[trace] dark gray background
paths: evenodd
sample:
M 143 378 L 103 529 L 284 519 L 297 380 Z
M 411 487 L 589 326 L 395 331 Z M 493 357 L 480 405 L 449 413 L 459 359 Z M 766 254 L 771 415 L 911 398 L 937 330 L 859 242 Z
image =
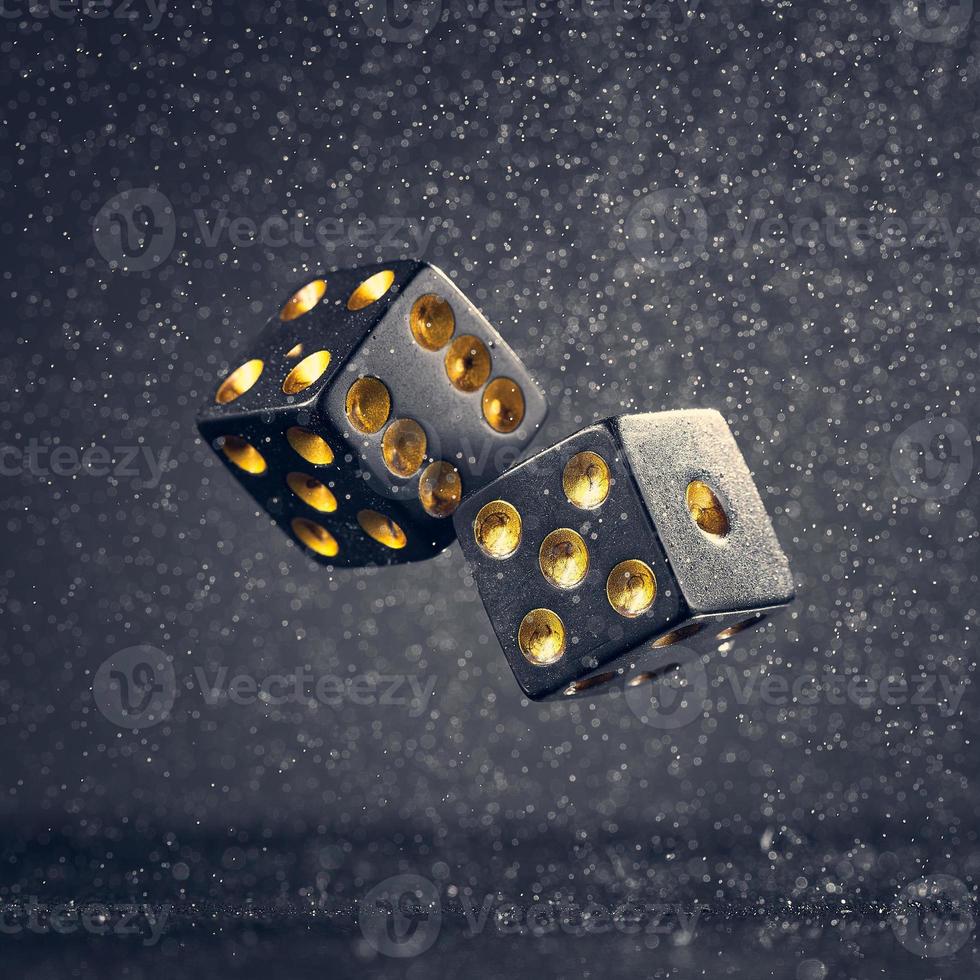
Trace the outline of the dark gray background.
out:
M 895 941 L 886 912 L 902 886 L 927 873 L 950 873 L 972 890 L 977 877 L 977 695 L 971 686 L 951 718 L 934 706 L 734 703 L 720 673 L 725 662 L 793 677 L 816 671 L 972 677 L 977 595 L 977 477 L 946 501 L 908 493 L 890 463 L 896 437 L 916 422 L 950 416 L 976 436 L 978 167 L 976 22 L 936 39 L 887 2 L 703 2 L 688 20 L 676 2 L 647 18 L 554 7 L 531 19 L 446 3 L 442 21 L 415 45 L 372 36 L 354 7 L 313 3 L 176 3 L 153 31 L 118 19 L 13 17 L 0 24 L 4 310 L 0 444 L 166 448 L 164 478 L 28 472 L 2 477 L 4 553 L 0 655 L 0 895 L 175 901 L 186 915 L 160 947 L 146 951 L 121 938 L 0 937 L 10 970 L 155 976 L 190 967 L 217 975 L 434 975 L 487 974 L 800 977 L 969 975 L 974 940 L 954 957 L 920 959 Z M 799 596 L 791 614 L 709 667 L 710 703 L 696 722 L 668 733 L 643 726 L 621 698 L 543 706 L 522 702 L 456 546 L 424 566 L 330 574 L 304 558 L 253 506 L 194 433 L 195 409 L 295 284 L 321 268 L 419 254 L 445 269 L 499 329 L 545 387 L 553 408 L 538 447 L 620 411 L 716 406 L 733 426 L 793 567 Z M 465 938 L 454 923 L 417 959 L 378 958 L 352 923 L 353 904 L 378 880 L 400 871 L 509 898 L 656 896 L 713 910 L 689 947 L 658 939 Z M 108 655 L 142 642 L 167 652 L 182 682 L 198 667 L 264 675 L 306 664 L 317 674 L 401 673 L 439 678 L 426 713 L 382 705 L 208 707 L 195 689 L 181 688 L 170 720 L 137 736 L 109 724 L 92 702 L 92 676 Z M 212 223 L 223 208 L 229 217 L 415 221 L 433 234 L 424 249 L 399 241 L 243 247 L 205 241 L 194 210 Z M 177 243 L 157 267 L 142 272 L 111 269 L 92 235 L 96 212 L 125 188 L 155 187 L 173 204 Z M 681 269 L 650 259 L 624 236 L 624 219 L 643 195 L 681 187 L 707 234 L 664 242 Z M 847 235 L 844 222 L 890 216 L 911 229 L 905 241 Z M 763 221 L 824 221 L 805 241 Z M 248 898 L 279 916 L 262 926 L 239 919 Z

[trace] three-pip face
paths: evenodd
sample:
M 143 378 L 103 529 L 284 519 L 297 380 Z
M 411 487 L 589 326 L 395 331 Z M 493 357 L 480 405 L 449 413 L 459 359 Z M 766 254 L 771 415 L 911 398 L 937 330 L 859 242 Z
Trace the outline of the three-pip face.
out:
M 637 681 L 652 676 L 670 660 L 664 649 L 679 641 L 702 649 L 718 645 L 793 598 L 789 569 L 745 464 L 722 417 L 710 410 L 624 416 L 595 424 L 516 467 L 465 500 L 455 517 L 457 532 L 500 643 L 523 690 L 535 700 L 595 693 L 632 670 Z

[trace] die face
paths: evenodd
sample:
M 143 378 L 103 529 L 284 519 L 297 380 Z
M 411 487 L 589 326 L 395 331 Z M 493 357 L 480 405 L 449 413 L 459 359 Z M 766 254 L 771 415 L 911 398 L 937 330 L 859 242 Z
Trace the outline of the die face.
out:
M 314 410 L 279 409 L 273 412 L 252 413 L 237 419 L 231 434 L 226 420 L 202 420 L 202 434 L 243 487 L 308 557 L 329 567 L 358 567 L 420 561 L 449 545 L 454 537 L 451 527 L 416 527 L 410 516 L 366 487 L 356 459 L 327 420 Z
M 324 396 L 325 410 L 343 437 L 360 455 L 366 481 L 376 493 L 404 507 L 415 522 L 446 522 L 461 498 L 487 484 L 510 466 L 536 433 L 548 412 L 545 398 L 516 355 L 467 297 L 437 268 L 421 265 L 391 303 L 354 355 L 345 364 Z M 389 401 L 387 415 L 366 421 L 358 407 L 358 392 L 365 383 L 384 385 Z M 441 501 L 425 491 L 439 486 L 440 473 L 453 482 Z
M 399 293 L 422 267 L 422 262 L 402 261 L 330 272 L 303 282 L 260 332 L 248 354 L 230 367 L 199 413 L 199 423 L 223 420 L 230 423 L 247 414 L 290 408 L 300 409 L 315 404 Z M 359 303 L 380 292 L 378 298 L 362 307 Z M 355 296 L 356 311 L 347 308 Z M 359 295 L 358 290 L 367 283 L 369 287 Z
M 470 565 L 500 644 L 523 691 L 535 701 L 597 693 L 628 668 L 652 638 L 676 627 L 687 615 L 677 584 L 629 469 L 616 433 L 610 423 L 599 423 L 522 463 L 485 488 L 467 497 L 454 518 L 461 547 Z M 564 634 L 564 652 L 551 662 L 555 629 L 542 610 L 558 618 Z M 520 517 L 520 543 L 511 554 L 513 518 L 498 502 L 509 505 Z M 554 531 L 574 531 L 589 556 L 584 576 L 578 543 L 571 535 L 552 536 Z M 655 580 L 655 593 L 648 605 L 644 570 L 640 562 Z M 608 482 L 590 454 L 608 469 Z M 612 605 L 615 600 L 621 608 L 636 615 L 623 615 Z M 522 651 L 521 635 L 532 659 Z
M 746 631 L 764 628 L 776 614 L 782 611 L 786 606 L 773 606 L 716 615 L 689 617 L 681 621 L 666 633 L 660 635 L 645 649 L 637 651 L 629 668 L 635 672 L 658 671 L 676 660 L 683 653 L 712 655 L 731 647 L 735 639 Z
M 794 594 L 790 568 L 741 452 L 721 414 L 712 410 L 689 410 L 622 416 L 614 420 L 629 465 L 674 572 L 692 618 L 728 613 L 724 621 L 745 619 L 754 610 L 781 606 L 791 601 Z
M 679 629 L 686 633 L 677 642 L 701 653 L 713 654 L 732 646 L 736 639 L 742 639 L 745 632 L 764 629 L 774 617 L 786 609 L 785 604 L 738 611 L 712 616 L 701 616 L 691 619 Z

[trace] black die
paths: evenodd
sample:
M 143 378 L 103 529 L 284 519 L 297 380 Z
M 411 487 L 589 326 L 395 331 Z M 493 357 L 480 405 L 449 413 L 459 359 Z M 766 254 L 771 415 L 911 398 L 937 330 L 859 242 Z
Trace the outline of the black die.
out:
M 514 353 L 471 302 L 438 269 L 421 262 L 404 261 L 330 272 L 302 286 L 262 331 L 251 354 L 227 372 L 198 417 L 199 430 L 252 496 L 311 557 L 328 565 L 346 567 L 414 561 L 431 557 L 456 537 L 450 517 L 465 493 L 481 488 L 511 465 L 534 435 L 547 413 L 545 398 Z
M 791 573 L 745 462 L 722 415 L 707 409 L 622 416 L 600 422 L 527 460 L 466 499 L 454 517 L 459 539 L 502 647 L 522 689 L 534 700 L 572 697 L 608 689 L 617 677 L 638 684 L 672 664 L 670 645 L 681 641 L 699 651 L 714 649 L 793 600 Z

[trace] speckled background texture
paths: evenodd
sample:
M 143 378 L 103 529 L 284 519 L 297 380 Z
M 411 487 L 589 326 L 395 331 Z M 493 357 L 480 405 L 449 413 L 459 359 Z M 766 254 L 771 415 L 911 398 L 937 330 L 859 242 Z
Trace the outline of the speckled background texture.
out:
M 440 21 L 406 41 L 351 3 L 174 2 L 157 22 L 146 6 L 56 17 L 7 2 L 0 36 L 3 335 L 0 405 L 3 565 L 0 583 L 0 902 L 161 903 L 174 911 L 155 946 L 127 936 L 0 934 L 5 976 L 393 976 L 969 977 L 980 961 L 971 915 L 980 868 L 974 671 L 977 595 L 978 112 L 978 17 L 971 4 L 877 2 L 743 2 L 628 6 L 548 5 L 533 13 L 444 1 Z M 708 663 L 704 710 L 676 729 L 645 724 L 622 695 L 571 704 L 527 704 L 512 679 L 457 545 L 425 565 L 330 573 L 312 562 L 263 516 L 195 434 L 194 412 L 297 282 L 322 269 L 418 255 L 443 268 L 502 333 L 547 392 L 552 410 L 535 449 L 622 411 L 716 407 L 732 425 L 792 565 L 798 597 L 790 612 Z M 659 932 L 510 934 L 495 917 L 471 938 L 459 897 L 505 903 L 645 901 L 704 911 L 691 935 L 678 932 L 676 913 Z M 113 724 L 98 708 L 92 682 L 106 658 L 148 644 L 172 658 L 177 695 L 165 721 L 136 733 Z M 434 946 L 406 958 L 385 955 L 358 921 L 359 903 L 377 882 L 403 872 L 431 882 L 445 906 Z M 315 678 L 363 678 L 341 698 L 242 703 L 204 697 L 199 681 L 305 670 Z M 892 909 L 905 887 L 926 875 L 950 875 L 959 933 L 941 907 L 925 948 L 901 932 Z M 762 683 L 828 676 L 867 680 L 861 696 L 781 697 Z M 137 191 L 152 249 L 105 232 L 128 189 L 153 188 L 170 206 Z M 412 703 L 382 704 L 372 671 L 429 693 Z

